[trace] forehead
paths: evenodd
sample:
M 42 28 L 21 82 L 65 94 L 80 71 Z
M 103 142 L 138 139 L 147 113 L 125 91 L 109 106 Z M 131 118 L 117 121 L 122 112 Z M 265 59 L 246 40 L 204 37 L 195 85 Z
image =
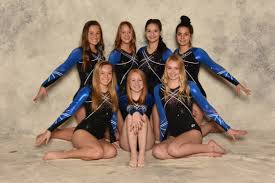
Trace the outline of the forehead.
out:
M 110 65 L 105 65 L 101 67 L 101 72 L 112 72 L 112 66 Z
M 146 29 L 158 29 L 159 31 L 159 26 L 158 25 L 154 23 L 151 23 L 147 25 Z
M 121 30 L 130 30 L 130 28 L 127 24 L 123 24 L 121 27 Z
M 100 30 L 99 26 L 95 25 L 91 25 L 89 28 L 89 32 L 100 32 Z
M 179 67 L 179 63 L 177 61 L 173 60 L 169 60 L 167 64 L 168 67 Z
M 185 33 L 188 32 L 189 33 L 190 32 L 188 28 L 184 26 L 180 26 L 182 27 L 179 27 L 177 32 Z
M 141 78 L 141 76 L 138 72 L 134 72 L 129 76 L 132 78 Z

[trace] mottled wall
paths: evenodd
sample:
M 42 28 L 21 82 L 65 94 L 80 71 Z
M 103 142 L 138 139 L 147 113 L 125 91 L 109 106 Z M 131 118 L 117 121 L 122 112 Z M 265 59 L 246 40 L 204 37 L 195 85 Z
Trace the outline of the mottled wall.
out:
M 8 133 L 35 134 L 44 129 L 55 120 L 57 116 L 71 100 L 79 85 L 76 70 L 71 72 L 48 91 L 49 95 L 44 101 L 34 104 L 32 100 L 42 82 L 56 66 L 63 62 L 72 49 L 78 46 L 82 27 L 87 20 L 94 19 L 102 23 L 107 55 L 112 48 L 117 27 L 121 21 L 127 20 L 133 23 L 136 32 L 139 47 L 144 44 L 143 34 L 145 21 L 150 18 L 160 18 L 163 24 L 163 37 L 169 47 L 175 49 L 174 33 L 175 27 L 179 22 L 179 17 L 184 14 L 190 16 L 195 32 L 193 45 L 204 48 L 216 61 L 228 70 L 243 83 L 252 89 L 253 95 L 249 97 L 237 97 L 233 87 L 205 70 L 200 73 L 200 80 L 207 92 L 209 100 L 219 112 L 232 126 L 250 129 L 269 129 L 275 127 L 273 119 L 275 115 L 275 99 L 274 95 L 275 87 L 275 50 L 274 42 L 275 14 L 272 10 L 275 5 L 275 1 L 271 0 L 260 1 L 256 0 L 209 0 L 205 1 L 193 0 L 153 0 L 149 1 L 143 0 L 84 0 L 80 1 L 74 0 L 0 0 L 0 56 L 1 60 L 0 75 L 0 117 L 2 133 Z

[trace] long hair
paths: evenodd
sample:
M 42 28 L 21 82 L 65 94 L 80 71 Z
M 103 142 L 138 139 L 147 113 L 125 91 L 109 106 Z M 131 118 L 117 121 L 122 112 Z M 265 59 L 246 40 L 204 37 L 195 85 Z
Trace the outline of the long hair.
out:
M 115 41 L 115 47 L 116 49 L 120 49 L 122 41 L 121 42 L 121 37 L 120 35 L 122 27 L 123 26 L 125 25 L 129 27 L 129 28 L 132 33 L 132 39 L 130 43 L 130 48 L 133 53 L 137 52 L 136 51 L 136 35 L 133 27 L 131 23 L 127 21 L 124 21 L 120 23 L 118 27 Z
M 90 45 L 88 40 L 88 36 L 89 28 L 92 26 L 98 26 L 100 31 L 100 40 L 98 44 L 96 46 L 97 51 L 102 55 L 104 55 L 104 45 L 103 34 L 102 29 L 100 25 L 97 21 L 93 20 L 86 22 L 83 28 L 82 32 L 81 41 L 81 45 L 80 45 L 83 49 L 82 60 L 83 58 L 83 70 L 85 70 L 89 61 L 89 56 L 91 53 Z
M 180 84 L 179 85 L 178 96 L 185 94 L 187 97 L 188 102 L 190 102 L 190 90 L 187 81 L 186 73 L 185 69 L 184 62 L 180 56 L 173 54 L 167 60 L 165 66 L 164 75 L 163 73 L 162 81 L 165 88 L 164 96 L 166 101 L 168 99 L 168 95 L 170 90 L 168 86 L 169 79 L 168 76 L 167 71 L 167 67 L 170 62 L 176 62 L 179 67 L 179 80 Z
M 147 88 L 146 77 L 143 71 L 142 71 L 138 69 L 132 69 L 129 73 L 127 77 L 127 82 L 126 86 L 128 99 L 128 103 L 130 104 L 134 104 L 134 102 L 132 98 L 130 86 L 131 76 L 135 73 L 139 74 L 141 77 L 143 84 L 143 88 L 140 96 L 138 102 L 138 104 L 144 104 L 146 99 L 147 92 Z
M 167 48 L 166 44 L 163 41 L 162 36 L 160 36 L 159 39 L 158 47 L 157 48 L 157 52 L 160 53 L 161 56 L 166 50 Z M 160 20 L 158 19 L 150 19 L 146 22 L 145 27 L 145 32 L 149 24 L 153 24 L 157 25 L 161 33 L 162 29 L 162 25 Z
M 112 104 L 112 109 L 113 111 L 117 111 L 118 107 L 118 102 L 116 90 L 116 86 L 117 82 L 116 80 L 115 73 L 112 66 L 109 62 L 105 61 L 101 61 L 96 64 L 94 69 L 92 83 L 92 109 L 95 110 L 96 110 L 99 105 L 99 104 L 101 101 L 101 97 L 102 93 L 100 89 L 100 73 L 101 69 L 105 66 L 110 66 L 112 69 L 112 79 L 110 83 L 108 85 L 108 91 L 110 95 Z

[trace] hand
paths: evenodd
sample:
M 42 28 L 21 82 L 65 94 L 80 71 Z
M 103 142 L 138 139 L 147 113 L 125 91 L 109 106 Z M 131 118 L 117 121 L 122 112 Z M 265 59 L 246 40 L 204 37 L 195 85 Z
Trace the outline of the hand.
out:
M 43 97 L 48 96 L 47 92 L 45 87 L 41 86 L 37 94 L 33 99 L 34 102 L 36 102 Z
M 49 144 L 48 143 L 51 137 L 51 132 L 48 130 L 47 130 L 43 133 L 39 134 L 36 138 L 36 143 L 35 141 L 36 146 L 39 146 L 45 143 L 45 144 Z
M 240 130 L 230 129 L 226 132 L 229 136 L 231 136 L 234 141 L 236 141 L 237 136 L 243 136 L 247 134 L 248 132 L 244 130 Z
M 242 90 L 246 95 L 251 95 L 251 90 L 245 87 L 241 84 L 238 84 L 236 87 L 236 91 L 239 96 Z
M 139 112 L 135 112 L 132 116 L 132 124 L 136 124 L 135 125 L 137 132 L 142 128 L 143 123 L 142 120 L 143 122 L 141 114 Z

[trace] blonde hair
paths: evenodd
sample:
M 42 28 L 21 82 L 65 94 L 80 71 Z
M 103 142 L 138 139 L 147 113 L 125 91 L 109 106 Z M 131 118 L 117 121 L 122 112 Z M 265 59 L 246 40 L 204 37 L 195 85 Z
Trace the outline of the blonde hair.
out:
M 136 35 L 133 27 L 131 23 L 127 21 L 124 21 L 120 23 L 118 27 L 115 41 L 115 47 L 116 49 L 120 49 L 121 43 L 122 43 L 120 33 L 123 25 L 124 27 L 124 25 L 128 26 L 132 33 L 132 39 L 130 43 L 130 48 L 133 53 L 137 52 L 136 51 Z
M 99 76 L 100 78 L 100 73 L 101 69 L 105 66 L 110 66 L 112 69 L 112 79 L 111 81 L 108 85 L 108 91 L 110 95 L 112 104 L 112 109 L 113 111 L 117 111 L 118 107 L 118 102 L 116 90 L 116 86 L 117 82 L 116 80 L 115 73 L 112 66 L 109 62 L 105 61 L 99 61 L 95 66 L 93 74 L 92 85 L 92 107 L 93 110 L 96 110 L 98 106 L 101 101 L 101 97 L 102 93 L 100 89 L 100 81 Z
M 176 62 L 179 67 L 179 80 L 180 84 L 179 85 L 178 96 L 182 95 L 180 94 L 185 94 L 187 97 L 187 102 L 190 102 L 190 90 L 187 81 L 186 73 L 183 59 L 179 56 L 174 54 L 167 59 L 165 66 L 164 75 L 163 73 L 162 81 L 165 88 L 164 95 L 166 101 L 168 98 L 168 94 L 170 90 L 168 86 L 168 85 L 169 80 L 167 72 L 168 63 L 171 62 Z
M 143 87 L 142 92 L 140 98 L 139 96 L 138 104 L 144 104 L 146 99 L 147 92 L 147 88 L 146 77 L 143 71 L 142 71 L 138 69 L 132 69 L 129 73 L 127 77 L 127 82 L 126 87 L 127 91 L 128 101 L 129 104 L 133 104 L 134 102 L 132 98 L 130 86 L 131 76 L 135 73 L 136 73 L 141 76 L 142 81 L 143 83 Z

